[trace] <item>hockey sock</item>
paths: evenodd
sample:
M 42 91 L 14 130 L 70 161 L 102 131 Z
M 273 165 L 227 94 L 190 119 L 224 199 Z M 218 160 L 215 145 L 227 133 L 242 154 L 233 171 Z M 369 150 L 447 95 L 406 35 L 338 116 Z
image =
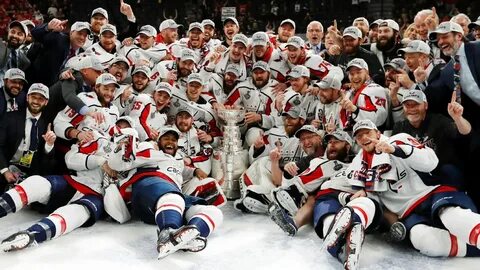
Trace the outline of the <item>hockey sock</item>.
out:
M 374 202 L 370 199 L 366 197 L 360 197 L 351 201 L 346 205 L 349 206 L 354 210 L 354 214 L 353 216 L 354 222 L 360 222 L 366 229 L 372 223 L 375 213 L 376 210 Z
M 161 231 L 166 228 L 171 228 L 176 229 L 180 228 L 182 224 L 183 214 L 185 207 L 185 201 L 180 195 L 172 193 L 164 195 L 158 200 L 157 205 L 157 209 L 155 215 L 156 223 Z
M 423 224 L 419 224 L 412 227 L 410 231 L 410 240 L 414 248 L 418 250 L 421 253 L 433 257 L 464 257 L 467 253 L 467 243 L 458 240 L 457 237 L 451 234 L 447 230 L 433 227 Z
M 439 215 L 440 218 L 445 227 L 453 234 L 458 237 L 459 241 L 467 243 L 480 249 L 480 241 L 479 237 L 480 233 L 480 214 L 474 213 L 469 209 L 464 209 L 460 207 L 447 207 L 440 210 Z
M 223 215 L 220 209 L 214 206 L 195 205 L 189 208 L 185 215 L 189 225 L 195 225 L 200 232 L 201 237 L 206 237 L 223 223 Z

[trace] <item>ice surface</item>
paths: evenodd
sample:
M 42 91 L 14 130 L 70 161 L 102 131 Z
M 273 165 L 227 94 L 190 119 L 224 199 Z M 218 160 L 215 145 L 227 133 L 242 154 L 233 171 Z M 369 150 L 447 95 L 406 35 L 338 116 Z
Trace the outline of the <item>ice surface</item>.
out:
M 266 216 L 242 214 L 234 210 L 230 203 L 223 208 L 225 217 L 224 224 L 209 238 L 207 248 L 200 253 L 187 253 L 180 251 L 160 261 L 156 260 L 156 227 L 135 220 L 121 225 L 106 221 L 102 221 L 89 228 L 81 228 L 69 234 L 26 250 L 9 253 L 0 253 L 0 269 L 18 269 L 27 270 L 46 269 L 50 270 L 59 269 L 67 270 L 74 269 L 92 270 L 97 269 L 159 269 L 163 270 L 178 269 L 226 269 L 279 269 L 342 269 L 340 263 L 321 250 L 321 241 L 310 226 L 302 228 L 295 238 L 287 236 Z M 393 270 L 398 269 L 436 269 L 480 269 L 480 259 L 472 258 L 428 258 L 409 248 L 385 243 L 380 236 L 370 235 L 366 238 L 361 258 L 361 269 Z M 26 209 L 21 213 L 11 215 L 0 219 L 0 238 L 2 239 L 19 230 L 25 229 L 43 216 Z

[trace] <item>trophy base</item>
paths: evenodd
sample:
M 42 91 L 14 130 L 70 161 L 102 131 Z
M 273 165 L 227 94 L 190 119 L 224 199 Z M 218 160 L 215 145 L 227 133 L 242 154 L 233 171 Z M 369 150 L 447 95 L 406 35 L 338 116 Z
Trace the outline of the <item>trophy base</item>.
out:
M 239 182 L 238 178 L 234 180 L 224 182 L 222 186 L 221 186 L 227 200 L 235 200 L 240 198 L 241 196 Z

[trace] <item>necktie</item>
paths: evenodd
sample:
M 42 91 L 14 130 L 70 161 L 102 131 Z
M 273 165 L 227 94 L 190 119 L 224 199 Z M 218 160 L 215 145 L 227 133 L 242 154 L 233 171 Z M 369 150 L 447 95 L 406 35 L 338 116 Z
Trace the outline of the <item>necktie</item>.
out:
M 29 150 L 32 151 L 36 151 L 38 147 L 38 132 L 37 119 L 33 118 L 31 118 L 32 125 L 30 133 L 30 143 Z
M 70 48 L 69 54 L 67 58 L 68 59 L 69 59 L 75 56 L 75 54 L 76 50 L 72 48 Z
M 10 68 L 15 68 L 19 67 L 17 65 L 17 53 L 15 49 L 12 49 L 11 51 L 11 55 Z
M 15 99 L 14 98 L 10 98 L 9 100 L 11 111 L 16 111 L 18 109 L 16 105 Z
M 456 93 L 456 101 L 461 104 L 461 98 L 462 88 L 460 82 L 460 72 L 461 66 L 460 62 L 459 55 L 455 55 L 454 58 L 454 63 L 453 67 L 454 71 L 454 90 Z

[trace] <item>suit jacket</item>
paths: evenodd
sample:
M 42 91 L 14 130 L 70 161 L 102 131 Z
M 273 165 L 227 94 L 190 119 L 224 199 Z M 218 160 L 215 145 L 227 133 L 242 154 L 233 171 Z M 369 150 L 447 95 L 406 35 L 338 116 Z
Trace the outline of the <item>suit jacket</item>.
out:
M 67 34 L 56 32 L 47 31 L 47 23 L 33 28 L 31 32 L 35 40 L 43 45 L 43 49 L 34 60 L 33 67 L 33 74 L 28 74 L 33 77 L 33 82 L 40 82 L 48 86 L 52 85 L 57 81 L 61 69 L 70 52 L 70 38 Z
M 26 110 L 9 112 L 0 120 L 0 169 L 8 167 L 10 163 L 9 162 L 15 154 L 25 134 Z M 39 144 L 37 152 L 34 155 L 30 168 L 24 171 L 30 175 L 39 174 L 41 175 L 47 172 L 52 167 L 47 164 L 53 159 L 54 149 L 47 155 L 44 150 L 45 142 L 41 135 L 45 134 L 47 129 L 47 124 L 42 115 L 37 123 L 38 127 Z M 18 168 L 24 169 L 22 166 Z
M 5 97 L 4 88 L 5 87 L 0 87 L 0 118 L 4 116 L 6 114 L 7 104 L 7 98 Z M 25 110 L 26 108 L 26 90 L 22 90 L 16 98 L 15 96 L 15 100 L 18 106 L 19 110 Z
M 454 75 L 453 64 L 453 60 L 449 61 L 438 75 L 427 87 L 425 91 L 429 105 L 429 109 L 431 112 L 442 113 L 448 116 L 447 108 L 448 104 L 451 100 L 452 93 L 454 90 L 454 83 L 453 79 Z M 476 83 L 480 88 L 480 42 L 469 42 L 465 44 L 465 51 L 468 64 L 471 72 Z M 461 98 L 464 109 L 464 118 L 470 121 L 473 129 L 480 130 L 480 106 L 475 103 L 466 95 L 463 93 Z
M 1 41 L 0 42 L 0 69 L 4 70 L 4 71 L 8 70 L 7 65 L 8 58 L 10 54 L 11 50 L 11 48 L 9 48 L 5 42 Z M 24 71 L 29 67 L 31 63 L 27 56 L 24 52 L 20 50 L 20 51 L 17 52 L 17 67 L 15 68 L 18 68 Z

